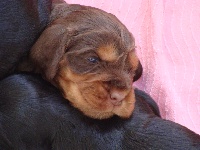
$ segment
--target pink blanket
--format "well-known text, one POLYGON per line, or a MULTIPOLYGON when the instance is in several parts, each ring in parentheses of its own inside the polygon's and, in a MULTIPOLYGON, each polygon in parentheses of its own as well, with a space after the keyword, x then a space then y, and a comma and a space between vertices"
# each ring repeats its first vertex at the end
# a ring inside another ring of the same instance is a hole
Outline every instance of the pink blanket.
POLYGON ((88 5, 99 8, 116 15, 127 27, 133 34, 136 40, 137 52, 143 66, 144 71, 141 79, 135 83, 135 86, 147 92, 153 97, 160 107, 162 117, 179 123, 200 134, 200 0, 167 0, 169 1, 161 0, 82 0, 65 0, 69 3, 88 5))

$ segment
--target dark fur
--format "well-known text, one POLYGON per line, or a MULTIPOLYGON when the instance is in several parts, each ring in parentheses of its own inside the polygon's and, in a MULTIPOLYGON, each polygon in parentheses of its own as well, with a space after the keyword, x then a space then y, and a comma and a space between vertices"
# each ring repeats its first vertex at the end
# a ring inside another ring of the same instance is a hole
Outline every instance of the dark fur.
POLYGON ((178 124, 162 119, 155 114, 159 115, 159 111, 154 101, 145 93, 139 90, 135 90, 136 98, 136 105, 133 115, 128 119, 124 120, 115 116, 106 120, 97 120, 88 118, 70 105, 60 94, 60 92, 51 85, 45 81, 36 76, 26 75, 14 75, 0 81, 0 150, 9 150, 13 149, 18 150, 39 150, 48 149, 61 150, 79 150, 83 149, 94 150, 145 150, 149 149, 156 150, 196 150, 200 149, 200 136, 186 128, 178 124))
POLYGON ((13 72, 18 63, 22 57, 22 56, 26 55, 40 34, 44 29, 45 26, 47 25, 51 7, 51 0, 37 0, 39 1, 31 0, 0 0, 0 79, 8 75, 13 72))

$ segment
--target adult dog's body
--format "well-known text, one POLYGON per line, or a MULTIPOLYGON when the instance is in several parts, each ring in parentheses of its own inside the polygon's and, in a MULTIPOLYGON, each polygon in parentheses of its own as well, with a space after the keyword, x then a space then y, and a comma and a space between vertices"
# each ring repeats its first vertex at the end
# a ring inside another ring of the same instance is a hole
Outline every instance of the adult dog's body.
POLYGON ((20 70, 30 71, 41 74, 44 78, 62 91, 63 95, 72 105, 80 110, 86 115, 93 118, 102 119, 108 118, 117 115, 123 118, 129 118, 134 109, 135 98, 132 83, 140 77, 142 73, 142 67, 135 53, 135 46, 134 39, 126 27, 113 15, 105 12, 99 9, 87 6, 77 5, 70 5, 60 2, 62 3, 55 3, 51 15, 51 21, 32 48, 29 57, 19 66, 20 70))
POLYGON ((27 54, 37 39, 48 23, 51 7, 51 0, 37 0, 39 1, 31 0, 22 0, 18 1, 14 0, 1 0, 0 3, 0 79, 1 79, 13 73, 15 69, 21 58, 27 54))
POLYGON ((94 150, 128 150, 132 149, 145 150, 149 149, 158 150, 200 150, 200 136, 186 128, 170 121, 164 120, 160 118, 158 109, 155 103, 148 95, 141 91, 135 89, 136 101, 135 110, 129 119, 122 119, 116 116, 103 120, 96 120, 87 117, 73 107, 62 97, 57 89, 39 77, 28 75, 14 75, 0 81, 0 150, 5 150, 15 149, 24 150, 44 150, 42 149, 67 150, 75 149, 79 150, 83 149, 94 150))

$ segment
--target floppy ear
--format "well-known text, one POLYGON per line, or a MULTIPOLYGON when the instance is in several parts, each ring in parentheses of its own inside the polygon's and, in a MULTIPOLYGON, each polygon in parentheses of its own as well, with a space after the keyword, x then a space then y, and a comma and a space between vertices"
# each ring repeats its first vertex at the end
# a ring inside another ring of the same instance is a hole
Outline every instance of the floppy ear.
POLYGON ((141 76, 143 71, 142 64, 141 66, 140 60, 137 67, 136 71, 135 69, 135 74, 133 82, 137 81, 141 76))
POLYGON ((70 34, 65 26, 61 24, 55 23, 45 29, 41 35, 32 48, 29 57, 31 62, 34 66, 34 71, 43 75, 43 77, 49 80, 53 79, 58 69, 58 64, 60 60, 65 52, 65 50, 69 41, 70 34))

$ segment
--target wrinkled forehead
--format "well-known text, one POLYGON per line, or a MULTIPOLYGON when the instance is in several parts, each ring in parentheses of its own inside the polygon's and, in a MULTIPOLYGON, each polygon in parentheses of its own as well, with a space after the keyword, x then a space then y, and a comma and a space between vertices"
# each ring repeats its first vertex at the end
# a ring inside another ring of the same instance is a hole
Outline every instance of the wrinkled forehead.
POLYGON ((72 51, 79 51, 80 53, 85 52, 91 50, 95 51, 98 55, 99 56, 103 58, 107 61, 112 61, 123 54, 125 54, 133 50, 135 45, 133 36, 132 35, 124 25, 113 15, 97 9, 88 7, 84 7, 84 10, 81 10, 73 12, 65 18, 66 22, 66 24, 69 28, 72 34, 72 38, 69 45, 70 49, 67 50, 72 51))
POLYGON ((114 33, 107 31, 92 31, 94 32, 90 32, 82 34, 77 36, 72 39, 70 44, 68 45, 71 47, 69 51, 73 52, 78 51, 80 52, 78 53, 83 53, 92 52, 97 54, 101 59, 101 60, 110 61, 114 61, 123 55, 127 55, 130 51, 133 51, 135 47, 134 45, 134 41, 132 38, 132 36, 127 36, 126 40, 125 40, 120 36, 114 33))

